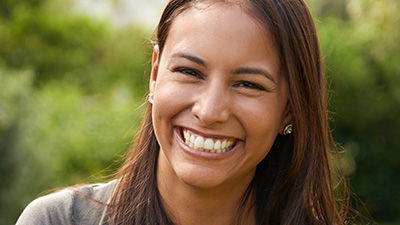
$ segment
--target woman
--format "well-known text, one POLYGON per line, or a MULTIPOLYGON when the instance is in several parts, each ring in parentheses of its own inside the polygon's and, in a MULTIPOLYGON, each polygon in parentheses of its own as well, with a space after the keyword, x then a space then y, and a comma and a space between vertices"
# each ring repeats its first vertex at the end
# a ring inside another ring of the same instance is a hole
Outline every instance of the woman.
POLYGON ((110 183, 82 187, 74 191, 64 191, 41 198, 30 204, 17 222, 23 224, 34 221, 44 224, 58 223, 115 224, 345 224, 345 212, 338 209, 334 194, 330 151, 333 144, 328 124, 325 76, 316 31, 310 14, 303 0, 228 0, 224 1, 190 0, 170 0, 158 25, 157 44, 154 48, 150 81, 149 105, 137 137, 116 179, 110 183))

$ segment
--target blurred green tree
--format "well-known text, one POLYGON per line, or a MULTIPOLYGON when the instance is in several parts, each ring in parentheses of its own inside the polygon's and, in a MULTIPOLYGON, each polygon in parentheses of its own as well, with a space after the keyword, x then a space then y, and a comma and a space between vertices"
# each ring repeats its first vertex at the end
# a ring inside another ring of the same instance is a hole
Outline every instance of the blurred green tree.
POLYGON ((49 1, 39 0, 37 1, 2 1, 0 8, 0 12, 5 12, 1 17, 0 56, 5 65, 11 68, 29 68, 33 70, 34 74, 34 83, 37 85, 52 79, 57 79, 67 76, 73 75, 80 78, 76 80, 88 85, 97 77, 90 70, 90 65, 95 64, 102 55, 104 51, 104 43, 107 33, 105 25, 99 22, 93 21, 86 17, 66 11, 62 11, 56 8, 54 1, 49 1))
POLYGON ((333 125, 338 142, 343 144, 346 151, 345 157, 346 165, 355 191, 366 204, 374 219, 391 221, 399 219, 400 203, 400 160, 400 140, 398 136, 400 132, 400 48, 400 2, 396 0, 375 1, 367 0, 341 0, 339 1, 313 1, 314 13, 320 22, 317 23, 323 52, 325 57, 327 74, 331 81, 332 91, 331 95, 335 121, 333 125))
MULTIPOLYGON (((145 37, 151 36, 138 28, 126 27, 122 29, 113 28, 108 24, 77 13, 64 6, 70 3, 55 0, 19 1, 6 0, 0 2, 0 175, 3 179, 0 183, 0 224, 13 224, 25 205, 34 199, 42 191, 83 182, 89 177, 110 166, 125 151, 133 136, 141 113, 140 106, 147 84, 151 47, 145 37)), ((100 173, 104 175, 109 174, 111 170, 100 173)))

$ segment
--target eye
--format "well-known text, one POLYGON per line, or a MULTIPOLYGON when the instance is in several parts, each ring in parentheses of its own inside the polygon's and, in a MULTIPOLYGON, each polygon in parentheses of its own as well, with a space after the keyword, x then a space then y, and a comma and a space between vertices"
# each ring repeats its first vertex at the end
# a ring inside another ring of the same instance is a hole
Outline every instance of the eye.
POLYGON ((245 88, 257 90, 263 91, 266 89, 261 86, 256 84, 255 84, 251 82, 245 81, 241 81, 239 82, 234 86, 240 87, 244 87, 245 88))
POLYGON ((185 75, 197 77, 201 78, 201 73, 196 70, 188 68, 177 68, 173 71, 181 73, 185 75))

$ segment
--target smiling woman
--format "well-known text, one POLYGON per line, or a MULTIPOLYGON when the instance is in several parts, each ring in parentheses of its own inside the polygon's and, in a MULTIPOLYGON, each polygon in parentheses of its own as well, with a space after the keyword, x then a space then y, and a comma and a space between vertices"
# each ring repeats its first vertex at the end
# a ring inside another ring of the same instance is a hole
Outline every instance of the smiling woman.
MULTIPOLYGON (((277 135, 291 119, 287 106, 288 94, 286 84, 279 71, 279 57, 272 41, 256 20, 243 12, 243 7, 237 4, 217 3, 212 4, 199 2, 196 6, 186 10, 177 17, 172 24, 162 52, 158 57, 159 48, 155 48, 153 68, 150 83, 150 90, 155 96, 152 111, 152 120, 161 153, 158 158, 158 174, 163 174, 163 179, 158 180, 160 194, 164 192, 163 187, 174 186, 175 193, 169 192, 168 197, 172 199, 179 199, 184 202, 186 198, 187 186, 207 189, 200 199, 194 199, 196 206, 207 205, 206 199, 220 199, 218 209, 228 210, 233 214, 236 204, 226 205, 223 199, 240 200, 238 193, 244 193, 254 176, 256 167, 269 151, 277 135), (216 153, 213 146, 207 146, 219 141, 228 143, 220 153, 216 153), (184 138, 183 132, 191 133, 190 137, 184 138)), ((179 203, 177 206, 188 207, 179 203)))
POLYGON ((49 224, 53 221, 71 221, 92 224, 247 224, 345 224, 346 212, 337 208, 337 202, 334 195, 330 150, 333 145, 328 123, 325 80, 317 36, 312 19, 302 0, 244 1, 171 0, 166 7, 158 26, 157 43, 154 47, 149 87, 150 101, 142 126, 128 156, 116 179, 110 183, 81 187, 74 191, 64 191, 38 199, 29 205, 20 218, 19 225, 34 221, 43 224, 49 224))

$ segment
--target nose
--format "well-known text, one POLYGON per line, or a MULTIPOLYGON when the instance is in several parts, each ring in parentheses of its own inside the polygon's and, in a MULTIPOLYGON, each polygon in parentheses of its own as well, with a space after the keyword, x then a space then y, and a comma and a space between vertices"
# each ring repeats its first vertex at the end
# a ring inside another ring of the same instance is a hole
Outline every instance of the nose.
POLYGON ((217 123, 221 123, 225 122, 229 119, 230 115, 230 105, 233 103, 230 100, 229 91, 222 87, 221 83, 214 82, 214 84, 210 84, 205 87, 196 97, 195 103, 192 108, 192 114, 204 125, 208 126, 217 123))

